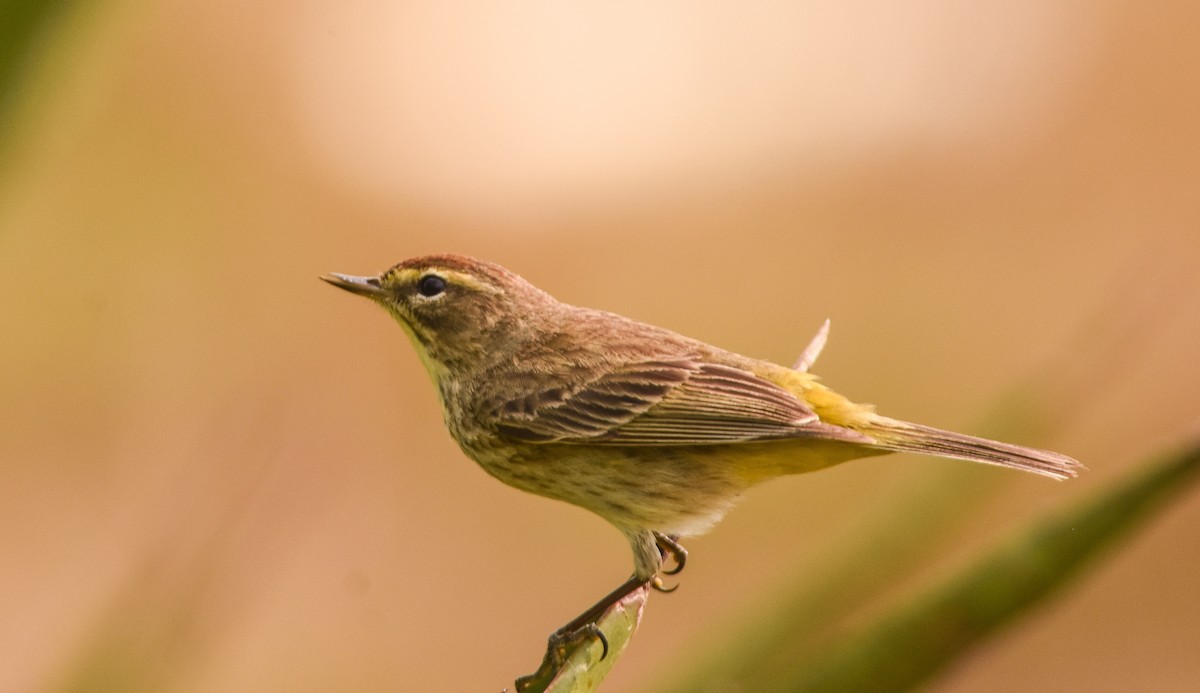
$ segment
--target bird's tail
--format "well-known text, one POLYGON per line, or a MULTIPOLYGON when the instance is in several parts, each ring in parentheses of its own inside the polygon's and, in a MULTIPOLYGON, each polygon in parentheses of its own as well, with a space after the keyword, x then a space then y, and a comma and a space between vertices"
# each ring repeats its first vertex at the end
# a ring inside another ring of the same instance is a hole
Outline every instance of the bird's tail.
POLYGON ((875 415, 868 425, 854 427, 874 440, 872 447, 895 452, 911 452, 928 455, 974 461, 1037 473, 1060 480, 1075 477, 1083 467, 1076 459, 1055 452, 1004 443, 875 415))

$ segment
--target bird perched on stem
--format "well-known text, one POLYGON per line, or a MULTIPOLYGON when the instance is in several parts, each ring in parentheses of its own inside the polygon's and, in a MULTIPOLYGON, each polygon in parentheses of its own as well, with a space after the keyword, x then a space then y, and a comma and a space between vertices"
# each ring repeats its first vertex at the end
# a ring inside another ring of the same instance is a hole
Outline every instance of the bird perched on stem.
POLYGON ((1057 453, 988 440, 889 418, 826 387, 807 370, 824 344, 824 328, 793 369, 727 351, 668 330, 611 313, 564 304, 501 266, 464 256, 440 255, 409 259, 373 278, 331 274, 324 281, 377 302, 396 318, 410 338, 439 393, 447 427, 464 452, 495 478, 521 490, 578 505, 604 517, 626 536, 633 550, 634 572, 630 580, 555 634, 561 639, 594 633, 593 623, 607 607, 644 584, 662 588, 659 576, 668 555, 680 570, 687 555, 677 539, 701 534, 719 520, 748 487, 776 477, 815 471, 853 459, 900 451, 982 462, 1063 479, 1077 475, 1078 461, 1057 453))

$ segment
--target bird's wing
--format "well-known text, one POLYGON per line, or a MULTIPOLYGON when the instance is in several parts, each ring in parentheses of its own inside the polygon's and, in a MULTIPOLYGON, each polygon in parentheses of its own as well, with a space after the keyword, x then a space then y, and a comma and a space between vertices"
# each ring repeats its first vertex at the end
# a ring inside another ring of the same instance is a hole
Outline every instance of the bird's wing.
POLYGON ((660 446, 701 445, 796 437, 842 438, 836 431, 852 432, 822 423, 803 400, 771 382, 740 368, 684 358, 634 362, 607 372, 572 390, 559 385, 540 387, 520 397, 494 403, 490 413, 501 435, 528 442, 660 446))

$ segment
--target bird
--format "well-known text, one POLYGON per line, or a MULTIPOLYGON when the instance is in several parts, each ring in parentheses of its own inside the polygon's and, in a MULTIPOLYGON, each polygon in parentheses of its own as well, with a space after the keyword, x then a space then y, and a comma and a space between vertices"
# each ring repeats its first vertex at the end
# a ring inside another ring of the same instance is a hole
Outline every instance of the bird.
POLYGON ((720 520, 750 487, 778 477, 816 471, 855 459, 902 452, 980 462, 1061 479, 1075 477, 1083 465, 1064 454, 981 438, 887 417, 834 391, 808 370, 826 343, 828 321, 793 367, 735 353, 657 326, 612 313, 563 303, 501 265, 461 255, 443 254, 410 258, 373 277, 329 273, 322 280, 377 303, 393 316, 406 333, 437 390, 447 428, 464 453, 497 480, 526 492, 574 504, 604 518, 627 538, 633 554, 633 573, 627 581, 554 634, 561 639, 595 632, 595 621, 607 608, 643 585, 667 591, 660 576, 682 570, 688 554, 679 541, 704 533, 720 520))

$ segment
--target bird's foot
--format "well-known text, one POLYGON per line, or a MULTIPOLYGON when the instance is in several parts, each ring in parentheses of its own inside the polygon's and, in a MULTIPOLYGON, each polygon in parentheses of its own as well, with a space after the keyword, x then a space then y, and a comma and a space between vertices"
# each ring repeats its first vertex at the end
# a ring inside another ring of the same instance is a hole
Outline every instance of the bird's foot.
POLYGON ((578 647, 588 645, 593 640, 599 640, 601 647, 600 661, 607 657, 609 650, 609 641, 597 624, 609 609, 648 584, 661 583, 657 577, 650 581, 635 577, 631 578, 567 624, 553 633, 548 639, 546 653, 536 673, 518 678, 515 683, 516 691, 541 690, 550 683, 570 656, 578 647))
POLYGON ((565 628, 557 630, 548 638, 546 652, 542 662, 535 673, 515 679, 515 688, 518 693, 533 690, 543 690, 551 683, 576 648, 586 646, 594 639, 599 641, 602 647, 600 661, 607 657, 609 650, 608 639, 594 621, 579 626, 570 631, 565 628))
POLYGON ((665 560, 669 556, 675 564, 671 569, 663 569, 661 572, 666 575, 675 575, 681 572, 685 567, 688 555, 687 551, 678 541, 679 537, 675 535, 666 535, 659 532, 653 532, 654 538, 660 553, 665 560))

